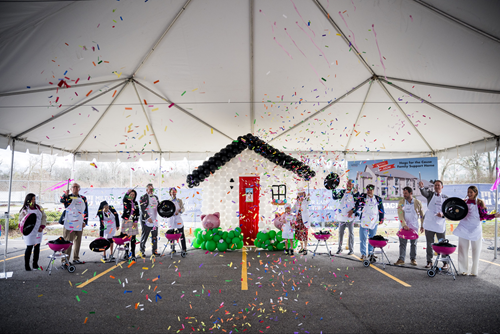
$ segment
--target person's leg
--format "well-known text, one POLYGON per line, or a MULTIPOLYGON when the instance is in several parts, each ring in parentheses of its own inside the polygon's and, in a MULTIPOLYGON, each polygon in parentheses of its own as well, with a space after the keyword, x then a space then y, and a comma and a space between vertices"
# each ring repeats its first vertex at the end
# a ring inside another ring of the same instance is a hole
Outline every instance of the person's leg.
MULTIPOLYGON (((373 229, 369 229, 368 232, 369 230, 369 238, 371 238, 375 236, 377 232, 378 226, 377 224, 373 229)), ((374 247, 370 244, 369 243, 368 249, 369 253, 373 253, 374 247)))
POLYGON ((349 253, 351 253, 352 254, 354 250, 354 222, 346 222, 347 225, 349 233, 349 242, 348 240, 349 246, 349 253))
POLYGON ((406 249, 407 243, 407 239, 399 238, 399 260, 403 261, 403 262, 405 261, 406 249))
POLYGON ((438 243, 440 239, 442 239, 446 238, 445 232, 441 233, 436 233, 437 239, 438 243))
POLYGON ((431 231, 425 230, 426 244, 427 242, 426 253, 426 258, 428 263, 431 262, 432 262, 433 254, 432 243, 434 242, 434 238, 435 232, 431 231))
POLYGON ((33 263, 33 269, 37 269, 39 268, 38 264, 40 249, 40 244, 38 244, 34 246, 33 263))
POLYGON ((410 259, 412 260, 416 260, 416 255, 417 239, 413 239, 415 240, 410 240, 410 259))
POLYGON ((157 227, 153 227, 151 231, 152 241, 152 254, 156 254, 157 252, 157 243, 158 229, 157 227))
POLYGON ((146 226, 147 225, 143 222, 141 222, 142 229, 140 243, 140 251, 144 256, 146 252, 146 243, 150 233, 151 229, 150 227, 146 226))
POLYGON ((136 246, 137 238, 136 240, 136 235, 133 235, 130 242, 132 254, 132 258, 133 256, 135 259, 136 253, 135 255, 136 246))
POLYGON ((344 233, 346 226, 346 222, 338 222, 339 226, 338 233, 339 233, 338 240, 338 250, 341 251, 342 249, 344 233))
POLYGON ((482 238, 479 238, 481 239, 475 241, 471 241, 472 255, 472 266, 470 274, 478 276, 478 271, 479 259, 481 251, 482 245, 482 238))
POLYGON ((31 271, 31 269, 30 264, 29 264, 33 247, 33 245, 29 246, 27 246, 25 253, 25 267, 26 271, 31 271))
POLYGON ((187 250, 186 244, 186 240, 184 231, 184 227, 183 227, 179 229, 181 234, 182 234, 181 237, 181 242, 182 250, 185 251, 187 250))
POLYGON ((458 248, 458 272, 462 274, 463 273, 468 273, 468 256, 469 244, 469 240, 459 237, 458 248))
POLYGON ((75 234, 74 239, 73 258, 74 262, 75 261, 79 260, 79 255, 82 237, 83 235, 83 231, 79 231, 75 232, 72 232, 75 234))
POLYGON ((368 229, 360 226, 359 234, 360 240, 360 252, 362 256, 366 256, 366 245, 367 239, 368 229))
POLYGON ((110 259, 113 258, 113 252, 114 244, 112 239, 109 239, 110 243, 110 259))

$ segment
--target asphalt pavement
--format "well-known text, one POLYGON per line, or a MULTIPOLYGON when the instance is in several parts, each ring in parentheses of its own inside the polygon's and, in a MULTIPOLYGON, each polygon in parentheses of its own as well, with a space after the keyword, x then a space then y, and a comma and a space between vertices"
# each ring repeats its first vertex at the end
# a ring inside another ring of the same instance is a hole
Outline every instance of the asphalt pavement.
MULTIPOLYGON (((242 251, 221 253, 190 249, 185 259, 178 255, 141 259, 134 263, 121 262, 119 266, 101 262, 101 254, 94 253, 87 247, 92 238, 88 238, 82 243, 81 259, 87 262, 77 266, 75 274, 63 270, 53 270, 51 275, 41 270, 26 272, 24 268, 24 246, 21 240, 9 241, 9 254, 6 269, 13 272, 12 278, 0 280, 1 331, 11 333, 41 332, 46 333, 80 332, 107 333, 147 333, 158 332, 169 333, 202 332, 225 333, 402 333, 500 333, 500 318, 498 314, 500 291, 500 260, 493 260, 493 251, 487 249, 488 243, 483 244, 478 277, 439 275, 430 279, 425 268, 425 242, 419 242, 417 248, 417 268, 408 264, 401 267, 389 265, 384 269, 378 264, 365 268, 359 258, 359 244, 355 248, 355 256, 348 256, 346 251, 337 256, 313 255, 314 245, 309 245, 309 255, 287 256, 280 252, 259 251, 252 247, 242 251)), ((397 241, 384 247, 392 263, 397 260, 399 251, 397 241)), ((50 252, 43 244, 39 264, 46 269, 50 252)), ((320 253, 327 250, 323 247, 319 247, 320 253)), ((451 258, 457 263, 455 253, 451 258)))

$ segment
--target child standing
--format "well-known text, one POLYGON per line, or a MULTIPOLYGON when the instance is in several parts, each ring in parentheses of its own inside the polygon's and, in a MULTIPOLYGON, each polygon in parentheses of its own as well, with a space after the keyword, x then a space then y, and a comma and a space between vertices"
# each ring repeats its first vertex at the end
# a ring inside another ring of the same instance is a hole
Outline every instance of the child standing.
MULTIPOLYGON (((100 222, 100 237, 106 238, 110 243, 110 254, 109 261, 114 261, 113 252, 113 239, 112 239, 115 235, 117 230, 120 226, 119 221, 119 216, 114 207, 109 205, 106 201, 100 203, 99 209, 97 214, 99 218, 100 222)), ((106 255, 106 251, 104 250, 102 259, 105 261, 107 260, 106 255)))
POLYGON ((293 243, 294 235, 294 229, 293 227, 295 223, 294 220, 294 216, 291 212, 291 205, 286 203, 285 208, 285 214, 284 212, 285 217, 285 221, 282 227, 282 236, 285 241, 285 254, 290 255, 294 255, 293 243))

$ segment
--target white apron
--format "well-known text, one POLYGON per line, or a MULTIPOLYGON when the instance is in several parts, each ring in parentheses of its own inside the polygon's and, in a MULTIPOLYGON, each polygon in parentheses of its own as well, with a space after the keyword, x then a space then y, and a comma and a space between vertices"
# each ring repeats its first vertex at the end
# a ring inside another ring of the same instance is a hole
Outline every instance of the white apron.
POLYGON ((144 224, 149 227, 151 227, 158 226, 157 213, 158 202, 154 196, 150 196, 149 199, 149 204, 147 208, 146 207, 146 211, 150 217, 153 222, 154 223, 149 223, 147 219, 144 224))
MULTIPOLYGON (((139 234, 138 225, 137 223, 135 228, 133 228, 134 221, 131 219, 127 219, 129 220, 123 220, 121 228, 122 232, 122 233, 126 234, 130 236, 134 236, 139 234)), ((132 204, 132 209, 129 218, 131 218, 135 215, 133 214, 135 210, 139 210, 136 208, 134 203, 132 201, 131 206, 132 204)))
POLYGON ((362 217, 360 222, 360 226, 364 228, 372 229, 375 228, 379 221, 378 218, 379 216, 378 203, 375 197, 371 198, 367 197, 365 200, 365 205, 363 210, 362 217))
POLYGON ((445 218, 438 217, 436 214, 442 212, 442 206, 443 200, 442 196, 438 196, 434 195, 431 201, 428 205, 428 209, 425 215, 423 225, 424 229, 430 231, 438 233, 445 233, 445 218))
MULTIPOLYGON (((184 226, 182 218, 180 213, 177 215, 175 215, 167 219, 167 225, 168 229, 179 229, 183 227, 184 226)), ((175 204, 176 210, 174 211, 178 212, 180 210, 180 206, 177 200, 173 200, 171 201, 175 204)))
POLYGON ((75 197, 70 204, 66 209, 64 228, 69 231, 82 231, 84 221, 85 203, 81 197, 75 197))
POLYGON ((409 204, 405 201, 404 209, 404 213, 405 221, 408 227, 418 233, 418 215, 416 211, 415 210, 414 203, 409 204))
POLYGON ((337 214, 336 220, 340 222, 352 222, 354 219, 354 214, 350 219, 348 216, 348 212, 352 209, 354 208, 355 204, 352 192, 348 193, 346 192, 340 201, 340 208, 338 213, 337 214))
POLYGON ((294 230, 292 226, 293 223, 294 225, 294 216, 291 214, 285 214, 285 224, 283 224, 282 231, 282 235, 283 239, 294 239, 294 230))
POLYGON ((475 241, 481 239, 482 235, 482 229, 480 217, 477 204, 467 204, 469 209, 467 216, 462 220, 461 220, 459 224, 453 232, 453 234, 457 236, 468 240, 475 241))
POLYGON ((37 215, 36 216, 36 224, 34 228, 30 234, 26 236, 23 235, 23 237, 24 241, 27 246, 32 246, 41 243, 43 235, 43 230, 42 232, 38 232, 38 231, 41 226, 42 212, 38 209, 37 208, 33 209, 28 208, 26 215, 33 214, 37 215))
POLYGON ((103 238, 110 239, 114 237, 116 233, 116 218, 114 214, 110 211, 106 213, 103 212, 103 226, 104 224, 103 238))

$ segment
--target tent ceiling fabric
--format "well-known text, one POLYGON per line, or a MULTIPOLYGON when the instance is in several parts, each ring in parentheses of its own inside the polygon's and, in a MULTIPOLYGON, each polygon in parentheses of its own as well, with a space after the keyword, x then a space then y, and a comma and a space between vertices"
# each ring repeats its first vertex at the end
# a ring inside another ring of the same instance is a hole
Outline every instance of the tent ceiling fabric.
POLYGON ((302 1, 280 0, 216 1, 187 0, 152 2, 0 2, 0 70, 3 79, 0 83, 0 148, 6 148, 14 137, 17 151, 29 149, 33 153, 75 153, 79 159, 121 160, 158 159, 160 152, 167 159, 205 159, 241 135, 251 132, 283 151, 310 156, 346 157, 353 159, 462 153, 491 150, 500 134, 499 26, 491 2, 398 0, 392 1, 361 0, 345 1, 320 0, 302 1))

